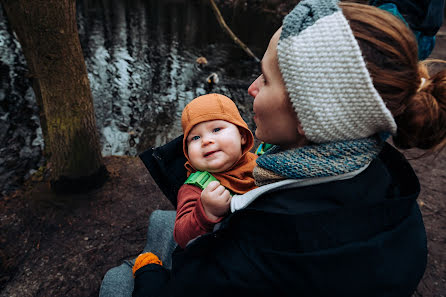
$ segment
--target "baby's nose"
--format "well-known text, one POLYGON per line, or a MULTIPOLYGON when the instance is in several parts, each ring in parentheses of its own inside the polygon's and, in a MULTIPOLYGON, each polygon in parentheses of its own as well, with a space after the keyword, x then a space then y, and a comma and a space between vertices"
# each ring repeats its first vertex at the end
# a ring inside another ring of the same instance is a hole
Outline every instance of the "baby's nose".
POLYGON ((209 136, 206 136, 202 138, 202 145, 205 146, 214 142, 213 138, 209 136))

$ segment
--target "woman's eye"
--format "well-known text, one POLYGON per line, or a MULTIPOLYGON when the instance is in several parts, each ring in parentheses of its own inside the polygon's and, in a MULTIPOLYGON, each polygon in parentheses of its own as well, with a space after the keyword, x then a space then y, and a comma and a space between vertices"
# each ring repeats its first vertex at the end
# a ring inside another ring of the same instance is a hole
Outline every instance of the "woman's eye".
POLYGON ((258 64, 259 68, 259 71, 261 79, 261 81, 264 83, 262 84, 266 84, 266 82, 267 82, 263 73, 262 64, 260 63, 258 64))
POLYGON ((200 136, 193 136, 191 139, 191 141, 194 141, 200 139, 200 136))
POLYGON ((215 128, 214 127, 213 132, 217 132, 221 130, 221 128, 215 128))

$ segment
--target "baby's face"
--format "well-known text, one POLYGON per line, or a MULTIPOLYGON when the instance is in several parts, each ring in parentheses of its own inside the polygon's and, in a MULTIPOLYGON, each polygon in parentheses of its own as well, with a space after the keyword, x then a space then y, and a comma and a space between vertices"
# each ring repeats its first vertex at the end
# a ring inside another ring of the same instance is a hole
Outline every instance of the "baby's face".
POLYGON ((220 120, 213 120, 200 123, 194 126, 189 133, 187 137, 187 142, 188 156, 191 163, 194 168, 200 171, 217 172, 222 172, 227 170, 235 164, 239 160, 242 155, 242 145, 246 144, 246 139, 240 132, 237 126, 226 121, 220 120))

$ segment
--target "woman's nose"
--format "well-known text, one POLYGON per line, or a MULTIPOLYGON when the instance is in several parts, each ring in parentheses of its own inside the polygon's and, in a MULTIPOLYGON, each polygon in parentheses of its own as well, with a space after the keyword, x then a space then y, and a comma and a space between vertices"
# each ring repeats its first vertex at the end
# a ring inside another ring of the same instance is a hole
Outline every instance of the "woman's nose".
POLYGON ((248 94, 254 98, 256 97, 259 91, 259 82, 260 76, 249 86, 248 90, 248 94))

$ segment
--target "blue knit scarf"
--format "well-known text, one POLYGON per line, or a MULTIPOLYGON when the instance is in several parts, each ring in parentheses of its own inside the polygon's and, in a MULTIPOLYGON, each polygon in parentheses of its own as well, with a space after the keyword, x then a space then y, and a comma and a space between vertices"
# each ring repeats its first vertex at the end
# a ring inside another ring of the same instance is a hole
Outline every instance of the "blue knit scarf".
POLYGON ((380 152, 388 135, 383 133, 379 135, 361 139, 310 145, 289 150, 283 150, 278 146, 273 146, 256 160, 258 166, 273 172, 285 178, 294 179, 301 179, 305 178, 335 176, 355 171, 369 164, 380 152))

